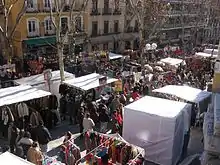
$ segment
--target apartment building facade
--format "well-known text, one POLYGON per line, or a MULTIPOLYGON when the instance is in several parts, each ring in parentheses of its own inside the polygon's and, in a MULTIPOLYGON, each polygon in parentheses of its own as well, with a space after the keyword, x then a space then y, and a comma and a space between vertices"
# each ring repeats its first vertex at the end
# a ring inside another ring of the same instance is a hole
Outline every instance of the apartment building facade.
MULTIPOLYGON (((70 8, 71 0, 60 0, 60 5, 64 6, 60 16, 57 16, 55 6, 54 0, 29 0, 26 7, 25 12, 17 25, 15 25, 19 14, 22 8, 24 0, 15 2, 13 7, 10 13, 10 21, 9 28, 17 27, 14 34, 13 41, 14 55, 21 56, 21 57, 27 55, 31 54, 36 55, 41 55, 56 54, 55 48, 56 40, 56 35, 55 27, 53 22, 60 22, 61 33, 65 31, 70 27, 70 8), (53 14, 51 16, 51 10, 53 14)), ((76 40, 76 44, 82 44, 86 37, 87 25, 87 13, 83 12, 79 14, 79 6, 74 6, 75 8, 73 14, 74 14, 73 18, 75 22, 75 28, 77 32, 75 36, 76 40)), ((66 51, 68 51, 68 38, 66 38, 65 41, 67 45, 66 51)))
POLYGON ((170 0, 169 2, 171 7, 169 12, 165 15, 166 19, 166 22, 157 30, 159 31, 158 44, 162 46, 167 45, 174 45, 176 44, 181 45, 184 43, 186 47, 191 47, 202 43, 204 38, 204 28, 207 27, 207 22, 208 12, 206 4, 206 1, 200 0, 202 1, 180 0, 170 0))
MULTIPOLYGON (((89 15, 88 20, 88 51, 105 50, 113 51, 116 52, 120 52, 127 48, 132 49, 133 49, 131 42, 136 39, 138 31, 133 28, 130 27, 130 31, 125 29, 125 14, 126 4, 120 0, 90 0, 88 4, 88 11, 89 15)), ((130 24, 134 27, 134 21, 130 24)))

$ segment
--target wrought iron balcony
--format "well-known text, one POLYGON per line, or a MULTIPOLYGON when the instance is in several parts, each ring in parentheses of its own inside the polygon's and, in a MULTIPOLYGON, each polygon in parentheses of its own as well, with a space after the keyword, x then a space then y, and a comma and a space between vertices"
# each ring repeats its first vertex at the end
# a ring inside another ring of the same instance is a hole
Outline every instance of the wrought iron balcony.
POLYGON ((112 9, 110 8, 103 8, 102 11, 102 15, 112 15, 112 9))
POLYGON ((101 9, 99 8, 92 8, 90 14, 91 16, 100 15, 101 13, 101 9))

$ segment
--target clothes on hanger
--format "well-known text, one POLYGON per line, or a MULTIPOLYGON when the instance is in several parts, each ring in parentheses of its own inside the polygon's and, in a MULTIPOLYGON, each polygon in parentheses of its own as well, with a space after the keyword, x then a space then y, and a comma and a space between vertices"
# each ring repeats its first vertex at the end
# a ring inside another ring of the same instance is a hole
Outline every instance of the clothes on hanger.
POLYGON ((26 103, 22 102, 20 103, 19 103, 16 105, 18 113, 19 118, 22 118, 26 116, 29 116, 29 109, 26 103))

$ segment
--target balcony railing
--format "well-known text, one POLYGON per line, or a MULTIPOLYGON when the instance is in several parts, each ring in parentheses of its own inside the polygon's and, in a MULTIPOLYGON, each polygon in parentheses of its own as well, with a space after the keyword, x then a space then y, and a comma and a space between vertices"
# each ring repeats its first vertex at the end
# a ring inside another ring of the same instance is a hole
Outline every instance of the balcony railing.
POLYGON ((31 32, 33 33, 28 33, 27 37, 30 38, 39 37, 40 35, 40 33, 38 32, 31 32))
POLYGON ((124 31, 127 33, 133 33, 134 31, 134 27, 129 27, 124 31))
POLYGON ((90 14, 90 15, 95 16, 96 15, 100 15, 101 13, 101 9, 99 8, 92 8, 90 14))
POLYGON ((110 8, 103 8, 102 11, 102 15, 112 15, 112 9, 110 8))
POLYGON ((115 8, 113 12, 113 15, 121 15, 122 13, 120 8, 115 8))
POLYGON ((43 35, 48 36, 55 35, 55 33, 56 35, 55 30, 49 30, 45 31, 45 34, 43 35))
POLYGON ((91 37, 105 36, 110 35, 117 34, 121 33, 119 27, 116 32, 114 28, 110 28, 109 30, 108 28, 108 31, 103 30, 105 29, 94 30, 91 35, 91 37))

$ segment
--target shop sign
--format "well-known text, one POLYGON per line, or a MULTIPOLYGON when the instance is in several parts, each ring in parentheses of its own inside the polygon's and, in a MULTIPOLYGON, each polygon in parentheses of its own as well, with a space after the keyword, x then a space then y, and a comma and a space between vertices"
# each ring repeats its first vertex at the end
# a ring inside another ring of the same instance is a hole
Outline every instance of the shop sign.
POLYGON ((215 73, 220 73, 220 62, 218 61, 216 61, 215 64, 215 68, 214 69, 215 73))
POLYGON ((115 85, 115 91, 118 92, 124 91, 123 90, 123 85, 121 80, 119 80, 114 83, 115 85))
POLYGON ((216 92, 219 93, 220 91, 220 73, 215 73, 214 75, 212 88, 212 92, 216 92))

